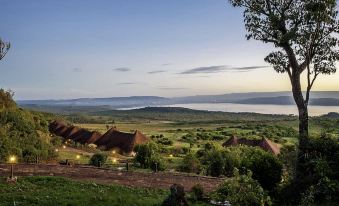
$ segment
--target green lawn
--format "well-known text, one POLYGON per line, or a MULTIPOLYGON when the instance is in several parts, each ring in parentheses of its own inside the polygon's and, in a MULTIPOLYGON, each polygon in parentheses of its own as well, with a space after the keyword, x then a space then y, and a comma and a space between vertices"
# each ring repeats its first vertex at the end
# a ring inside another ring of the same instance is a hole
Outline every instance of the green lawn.
POLYGON ((11 205, 21 206, 38 205, 75 206, 98 205, 117 205, 121 206, 126 205, 159 205, 167 196, 169 192, 161 190, 139 189, 113 185, 103 185, 87 182, 72 181, 64 178, 54 177, 26 177, 20 178, 17 184, 7 184, 4 179, 0 180, 0 206, 11 205))

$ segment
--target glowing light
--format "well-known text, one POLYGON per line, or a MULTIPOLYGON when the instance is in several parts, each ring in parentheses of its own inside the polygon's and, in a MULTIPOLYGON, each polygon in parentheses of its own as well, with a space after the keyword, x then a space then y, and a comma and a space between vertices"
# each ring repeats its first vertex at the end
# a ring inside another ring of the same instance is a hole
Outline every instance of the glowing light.
POLYGON ((13 155, 9 157, 9 162, 11 163, 15 163, 16 161, 16 156, 13 155))
POLYGON ((116 157, 115 159, 114 157, 112 160, 113 163, 116 163, 117 161, 116 157))
POLYGON ((171 158, 174 156, 171 154, 168 156, 171 158))
POLYGON ((59 150, 57 149, 55 149, 55 152, 59 152, 59 150))
POLYGON ((115 154, 117 152, 114 150, 113 149, 112 154, 115 154))
POLYGON ((80 155, 76 155, 76 159, 80 159, 80 155))
POLYGON ((67 148, 65 147, 67 146, 63 145, 63 149, 67 148))

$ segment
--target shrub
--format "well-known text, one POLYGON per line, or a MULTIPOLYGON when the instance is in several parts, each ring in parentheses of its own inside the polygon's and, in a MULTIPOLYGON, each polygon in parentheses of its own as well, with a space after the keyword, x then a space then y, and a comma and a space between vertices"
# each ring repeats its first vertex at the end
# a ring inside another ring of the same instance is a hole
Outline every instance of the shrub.
POLYGON ((51 140, 51 144, 56 147, 58 147, 62 146, 63 142, 63 138, 62 137, 54 136, 51 140))
POLYGON ((242 161, 242 166, 252 171, 253 175, 252 178, 258 180, 258 181, 264 189, 270 190, 270 191, 274 189, 281 180, 282 174, 282 164, 276 157, 271 154, 260 149, 254 148, 256 149, 247 150, 242 161))
POLYGON ((97 167, 101 167, 104 163, 105 165, 105 163, 107 159, 107 155, 103 153, 98 153, 94 154, 91 158, 90 157, 89 164, 97 167))
POLYGON ((27 163, 35 162, 38 156, 38 151, 32 146, 27 146, 27 147, 23 149, 22 154, 23 160, 27 163))
POLYGON ((200 201, 203 200, 204 196, 204 192, 203 187, 199 184, 197 184, 193 186, 191 190, 191 198, 196 201, 200 201))
POLYGON ((150 164, 149 167, 154 171, 156 171, 156 169, 159 171, 164 171, 166 168, 166 164, 163 158, 159 155, 153 155, 150 160, 150 164))
POLYGON ((193 153, 189 153, 184 157, 180 166, 179 165, 179 170, 183 172, 194 173, 200 173, 201 169, 201 164, 199 160, 193 153))
POLYGON ((236 170, 235 172, 235 177, 226 179, 224 183, 212 194, 212 198, 218 201, 229 201, 232 206, 253 206, 272 205, 269 197, 265 192, 258 182, 251 177, 251 171, 244 175, 240 175, 236 170))
MULTIPOLYGON (((136 153, 136 157, 135 155, 134 161, 139 163, 140 164, 142 168, 149 168, 153 165, 151 164, 154 163, 158 161, 158 160, 161 161, 158 154, 158 149, 157 145, 153 142, 150 142, 146 144, 137 145, 134 150, 136 153)), ((160 164, 159 166, 158 164, 158 170, 159 168, 160 164)), ((152 166, 155 167, 155 165, 152 166)))
POLYGON ((212 176, 217 177, 222 176, 220 175, 224 174, 224 169, 225 163, 223 155, 221 151, 219 150, 213 149, 215 150, 210 151, 207 156, 208 156, 209 162, 208 160, 207 170, 207 174, 212 176))

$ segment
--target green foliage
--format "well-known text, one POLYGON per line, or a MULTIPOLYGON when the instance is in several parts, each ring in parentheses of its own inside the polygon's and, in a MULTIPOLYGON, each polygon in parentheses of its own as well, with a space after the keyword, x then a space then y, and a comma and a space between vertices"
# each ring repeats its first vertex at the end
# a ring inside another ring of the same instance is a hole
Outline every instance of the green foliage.
POLYGON ((158 170, 159 171, 164 171, 166 169, 166 165, 165 161, 162 157, 161 155, 157 154, 153 155, 152 156, 150 159, 149 167, 154 171, 158 170))
POLYGON ((199 184, 197 184, 193 186, 191 190, 191 198, 195 201, 199 201, 203 200, 204 196, 204 191, 203 187, 199 184))
POLYGON ((147 142, 149 143, 137 145, 134 149, 134 150, 136 153, 136 155, 134 159, 135 162, 139 163, 142 168, 150 168, 153 170, 155 170, 157 163, 157 169, 161 171, 161 170, 165 170, 166 166, 165 162, 161 156, 159 154, 159 149, 157 145, 153 142, 147 142))
POLYGON ((253 178, 257 180, 261 185, 265 189, 269 190, 273 190, 281 180, 282 174, 282 163, 273 155, 258 148, 245 146, 233 147, 226 148, 226 149, 217 147, 212 144, 206 144, 204 149, 197 153, 199 155, 202 162, 206 167, 206 171, 208 175, 215 176, 217 177, 223 175, 228 176, 232 176, 235 168, 241 169, 241 171, 245 171, 250 170, 253 174, 253 178))
POLYGON ((212 150, 207 153, 207 158, 209 159, 207 167, 207 174, 216 177, 218 177, 224 174, 225 161, 224 160, 223 153, 219 150, 212 149, 212 150))
POLYGON ((295 179, 284 187, 279 194, 279 198, 288 200, 292 204, 298 204, 300 203, 304 205, 320 205, 328 202, 339 203, 338 195, 339 191, 338 170, 339 172, 339 141, 326 136, 322 136, 319 138, 312 138, 307 144, 307 149, 305 154, 299 158, 299 164, 300 170, 304 173, 298 173, 295 179))
POLYGON ((90 157, 89 164, 97 167, 100 167, 106 163, 108 157, 107 154, 103 153, 98 153, 94 154, 91 158, 90 157))
POLYGON ((133 149, 136 153, 134 160, 135 162, 139 163, 142 168, 150 168, 155 171, 156 167, 157 169, 157 170, 161 171, 166 169, 166 165, 165 161, 160 155, 158 146, 153 142, 149 142, 146 144, 142 144, 138 145, 133 149))
POLYGON ((53 149, 49 144, 50 140, 46 120, 44 115, 36 112, 30 112, 17 108, 15 103, 12 98, 12 94, 3 90, 0 90, 0 97, 2 108, 0 108, 0 162, 5 162, 10 155, 16 155, 19 161, 23 161, 30 162, 37 158, 41 160, 45 160, 53 158, 56 156, 53 149))
POLYGON ((252 179, 251 172, 246 173, 248 174, 241 175, 235 170, 235 177, 226 179, 224 183, 212 194, 212 198, 216 200, 224 202, 225 201, 229 201, 232 206, 254 206, 271 205, 270 197, 266 194, 264 190, 256 180, 252 179))
MULTIPOLYGON (((16 104, 14 100, 13 101, 13 97, 14 93, 11 91, 5 91, 5 90, 1 88, 0 91, 0 111, 4 110, 5 109, 12 109, 16 107, 16 104)), ((1 42, 1 38, 0 40, 1 42)))
POLYGON ((183 159, 179 167, 179 171, 183 172, 194 173, 199 174, 200 173, 202 168, 201 169, 201 164, 199 159, 197 158, 195 154, 192 153, 188 153, 183 159))
POLYGON ((64 141, 62 137, 54 136, 53 136, 51 140, 51 144, 56 147, 58 147, 62 146, 63 142, 64 141))
POLYGON ((269 190, 273 190, 281 180, 282 174, 282 164, 276 157, 271 154, 260 149, 255 149, 253 150, 247 150, 242 161, 242 166, 252 171, 253 175, 252 177, 258 181, 264 189, 269 190))
POLYGON ((158 149, 157 145, 153 142, 149 142, 149 143, 137 145, 135 146, 134 150, 136 153, 134 160, 140 164, 142 168, 148 168, 150 165, 151 160, 152 156, 156 155, 158 151, 158 149))

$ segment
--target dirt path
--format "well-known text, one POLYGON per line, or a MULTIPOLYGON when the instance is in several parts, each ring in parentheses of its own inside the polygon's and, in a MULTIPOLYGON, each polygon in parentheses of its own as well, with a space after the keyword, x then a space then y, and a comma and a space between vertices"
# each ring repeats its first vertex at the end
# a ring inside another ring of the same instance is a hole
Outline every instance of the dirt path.
MULTIPOLYGON (((185 190, 189 190, 196 184, 201 184, 206 192, 213 191, 224 180, 221 178, 217 178, 201 176, 193 176, 177 173, 162 172, 154 173, 132 172, 122 171, 84 166, 71 166, 53 165, 37 164, 39 165, 31 164, 16 164, 14 170, 16 176, 61 176, 73 179, 93 181, 94 182, 108 184, 112 183, 129 186, 136 187, 156 188, 167 189, 174 183, 179 183, 185 186, 185 190)), ((10 172, 10 165, 6 164, 0 164, 0 176, 8 176, 10 172)))

